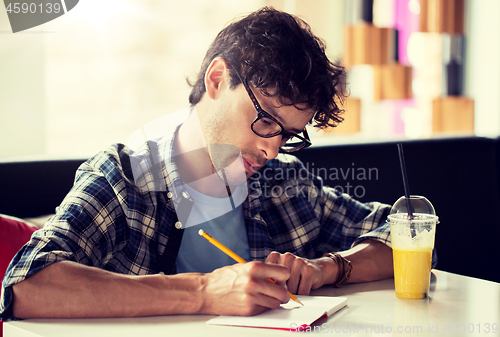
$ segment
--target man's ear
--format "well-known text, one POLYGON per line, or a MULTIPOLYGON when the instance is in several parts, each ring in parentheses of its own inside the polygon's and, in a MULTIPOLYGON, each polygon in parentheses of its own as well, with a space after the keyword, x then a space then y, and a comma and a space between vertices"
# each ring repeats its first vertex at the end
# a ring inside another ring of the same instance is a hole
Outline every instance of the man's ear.
POLYGON ((216 99, 224 85, 229 85, 229 70, 226 61, 220 57, 215 57, 212 61, 206 71, 205 76, 205 86, 207 95, 212 99, 216 99))

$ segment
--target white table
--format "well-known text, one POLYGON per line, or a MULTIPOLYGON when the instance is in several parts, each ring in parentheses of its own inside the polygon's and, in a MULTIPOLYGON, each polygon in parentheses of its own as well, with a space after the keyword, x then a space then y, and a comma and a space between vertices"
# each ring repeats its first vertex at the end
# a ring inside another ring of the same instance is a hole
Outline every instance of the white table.
MULTIPOLYGON (((318 321, 311 329, 311 333, 348 336, 500 336, 500 284, 441 271, 433 270, 430 297, 422 300, 403 300, 395 297, 393 280, 347 285, 339 289, 326 287, 314 291, 312 295, 335 296, 347 296, 348 306, 329 318, 318 321)), ((81 337, 118 336, 195 336, 199 337, 222 336, 289 336, 293 332, 263 329, 206 325, 206 321, 215 316, 197 315, 170 316, 114 319, 34 319, 4 323, 4 336, 68 336, 81 337)))

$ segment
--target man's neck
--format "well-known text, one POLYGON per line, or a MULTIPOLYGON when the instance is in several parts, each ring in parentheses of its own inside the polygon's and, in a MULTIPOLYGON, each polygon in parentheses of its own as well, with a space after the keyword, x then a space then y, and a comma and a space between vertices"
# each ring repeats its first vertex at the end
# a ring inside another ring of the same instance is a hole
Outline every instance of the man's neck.
POLYGON ((188 119, 182 124, 175 136, 174 143, 174 160, 178 169, 179 175, 184 182, 203 194, 215 197, 228 197, 228 191, 227 187, 217 175, 214 171, 210 158, 201 126, 196 109, 195 107, 189 115, 188 119))

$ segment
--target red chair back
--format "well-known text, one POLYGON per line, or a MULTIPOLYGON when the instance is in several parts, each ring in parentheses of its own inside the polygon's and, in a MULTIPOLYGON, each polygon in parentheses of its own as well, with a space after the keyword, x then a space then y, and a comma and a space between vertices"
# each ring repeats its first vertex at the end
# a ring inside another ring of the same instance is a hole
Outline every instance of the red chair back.
MULTIPOLYGON (((3 279, 6 270, 11 260, 24 244, 29 241, 33 232, 37 230, 37 228, 32 227, 21 221, 0 216, 0 279, 3 279)), ((3 337, 3 322, 0 320, 0 337, 3 337)))

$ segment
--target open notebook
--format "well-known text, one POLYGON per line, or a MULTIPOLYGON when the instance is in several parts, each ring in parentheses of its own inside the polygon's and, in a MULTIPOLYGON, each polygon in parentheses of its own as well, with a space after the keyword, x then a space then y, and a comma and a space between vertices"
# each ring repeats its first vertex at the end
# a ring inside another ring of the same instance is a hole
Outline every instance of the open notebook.
POLYGON ((314 322, 325 315, 329 317, 347 305, 347 299, 343 297, 304 296, 303 296, 296 296, 305 306, 301 306, 294 301, 290 301, 286 304, 282 304, 280 308, 271 310, 258 315, 246 317, 234 316, 221 316, 208 320, 206 324, 237 326, 266 328, 287 330, 294 331, 301 331, 314 322))

